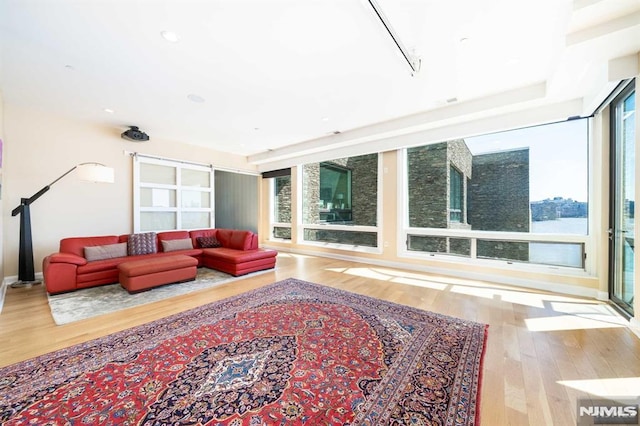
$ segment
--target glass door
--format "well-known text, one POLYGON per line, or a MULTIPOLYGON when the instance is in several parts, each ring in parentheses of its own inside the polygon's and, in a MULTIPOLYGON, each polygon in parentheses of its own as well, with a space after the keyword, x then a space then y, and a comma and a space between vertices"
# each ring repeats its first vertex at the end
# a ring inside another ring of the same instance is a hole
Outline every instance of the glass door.
POLYGON ((629 314, 633 316, 634 302, 634 271, 635 229, 634 225, 635 209, 635 126, 636 114, 634 80, 614 100, 611 105, 612 142, 611 163, 612 168, 611 191, 611 226, 609 230, 610 238, 610 299, 629 314))

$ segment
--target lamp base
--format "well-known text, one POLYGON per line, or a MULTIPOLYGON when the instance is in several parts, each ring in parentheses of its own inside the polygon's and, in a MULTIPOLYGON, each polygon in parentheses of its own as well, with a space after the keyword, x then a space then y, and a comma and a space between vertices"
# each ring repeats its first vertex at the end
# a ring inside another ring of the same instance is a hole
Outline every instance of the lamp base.
POLYGON ((26 281, 22 281, 20 280, 10 284, 11 289, 12 288, 29 288, 33 286, 33 285, 42 284, 42 280, 26 281))

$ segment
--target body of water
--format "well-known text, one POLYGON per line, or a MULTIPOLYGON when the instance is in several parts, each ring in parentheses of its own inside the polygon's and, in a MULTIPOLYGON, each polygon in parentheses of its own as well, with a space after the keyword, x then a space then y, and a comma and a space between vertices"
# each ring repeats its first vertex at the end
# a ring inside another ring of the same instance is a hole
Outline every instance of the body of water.
POLYGON ((531 224, 531 233, 544 233, 565 234, 588 235, 588 218, 561 218, 561 219, 546 221, 533 221, 531 224))

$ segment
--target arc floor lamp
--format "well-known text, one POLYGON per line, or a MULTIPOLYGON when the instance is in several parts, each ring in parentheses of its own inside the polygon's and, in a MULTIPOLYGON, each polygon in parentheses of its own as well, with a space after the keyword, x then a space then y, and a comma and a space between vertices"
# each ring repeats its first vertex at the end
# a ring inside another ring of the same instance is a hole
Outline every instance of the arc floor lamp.
POLYGON ((21 198, 21 204, 12 211, 12 216, 20 215, 19 263, 19 268, 18 281, 10 285, 12 288, 25 287, 41 283, 41 281, 35 279, 30 214, 30 205, 50 189, 57 182, 77 169, 77 173, 79 180, 91 182, 95 182, 114 183, 114 170, 100 163, 91 162, 87 162, 76 165, 67 171, 52 182, 41 189, 29 198, 21 198))

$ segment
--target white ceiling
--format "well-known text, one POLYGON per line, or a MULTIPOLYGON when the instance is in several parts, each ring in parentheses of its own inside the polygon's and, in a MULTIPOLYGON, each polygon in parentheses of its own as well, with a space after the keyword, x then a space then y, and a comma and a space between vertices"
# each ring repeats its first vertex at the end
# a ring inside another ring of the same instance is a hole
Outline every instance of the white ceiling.
POLYGON ((174 140, 247 156, 250 162, 263 165, 300 154, 365 143, 391 136, 449 125, 487 115, 538 108, 553 110, 554 105, 579 105, 577 115, 590 114, 610 85, 611 60, 640 52, 640 0, 377 0, 404 46, 421 60, 421 70, 414 75, 366 0, 0 0, 0 83, 5 103, 40 108, 123 131, 135 124, 152 137, 174 140), (177 33, 179 41, 171 44, 160 36, 165 29, 177 33), (203 103, 188 100, 190 93, 205 99, 203 103))

